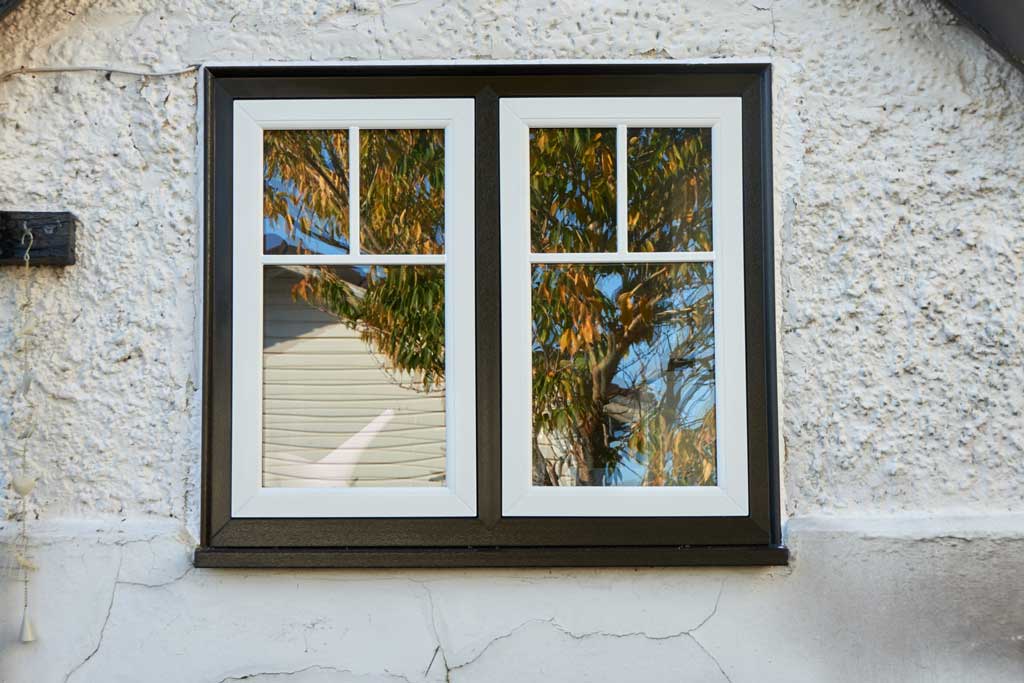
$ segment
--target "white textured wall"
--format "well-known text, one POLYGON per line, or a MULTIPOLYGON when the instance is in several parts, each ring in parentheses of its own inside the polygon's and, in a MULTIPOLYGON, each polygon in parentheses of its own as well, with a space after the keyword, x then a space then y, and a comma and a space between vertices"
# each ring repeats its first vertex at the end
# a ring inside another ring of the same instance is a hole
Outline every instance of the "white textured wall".
MULTIPOLYGON (((0 209, 73 210, 81 220, 77 267, 32 270, 43 329, 35 362, 43 420, 30 458, 41 479, 31 503, 41 568, 32 588, 41 640, 26 647, 11 642, 19 620, 18 584, 6 584, 0 606, 0 678, 12 681, 99 681, 212 681, 298 671, 296 681, 412 680, 573 680, 585 671, 595 680, 970 680, 1020 680, 1024 675, 1024 389, 1024 78, 928 0, 605 2, 325 1, 30 0, 0 23, 0 209), (197 519, 200 396, 196 371, 198 208, 196 63, 230 61, 453 58, 504 59, 581 58, 770 59, 774 67, 776 195, 785 496, 794 561, 788 570, 427 572, 189 572, 188 558, 197 519)), ((20 270, 0 271, 0 431, 7 446, 18 363, 11 352, 20 270)), ((0 466, 3 484, 12 472, 7 456, 0 466)), ((12 514, 15 503, 5 487, 3 505, 12 514)))

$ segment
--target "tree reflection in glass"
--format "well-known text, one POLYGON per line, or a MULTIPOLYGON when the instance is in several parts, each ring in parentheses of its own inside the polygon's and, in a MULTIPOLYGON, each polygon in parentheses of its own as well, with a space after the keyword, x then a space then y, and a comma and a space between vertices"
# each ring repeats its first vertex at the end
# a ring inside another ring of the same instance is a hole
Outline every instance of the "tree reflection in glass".
POLYGON ((627 192, 629 251, 640 252, 711 251, 712 247, 711 134, 710 128, 629 128, 627 148, 627 192))
MULTIPOLYGON (((368 223, 360 229, 365 253, 441 254, 444 250, 444 167, 443 130, 388 130, 360 130, 361 216, 368 223)), ((319 270, 309 270, 298 290, 307 301, 355 321, 372 333, 369 340, 401 370, 419 374, 428 385, 443 381, 443 370, 438 359, 443 356, 443 268, 391 268, 388 278, 369 277, 356 319, 351 308, 355 299, 340 296, 346 292, 319 270), (403 335, 388 335, 399 326, 408 326, 403 335)), ((345 131, 268 131, 265 135, 265 177, 272 177, 274 185, 289 188, 286 197, 269 201, 265 193, 265 222, 281 220, 292 226, 304 226, 302 219, 308 216, 311 224, 328 224, 346 227, 340 251, 300 253, 347 253, 348 186, 345 131)))
POLYGON ((434 254, 444 252, 444 129, 367 129, 360 131, 360 239, 362 252, 369 254, 434 254))
POLYGON ((348 130, 266 130, 264 134, 264 185, 263 210, 264 254, 349 254, 349 227, 348 130))
POLYGON ((616 243, 616 130, 612 128, 536 128, 530 130, 530 214, 532 251, 536 253, 601 252, 614 251, 616 243))
POLYGON ((712 267, 710 263, 602 265, 564 264, 533 265, 533 485, 646 486, 714 485, 715 481, 715 414, 712 267))
MULTIPOLYGON (((269 130, 264 132, 264 234, 265 254, 350 254, 348 130, 269 130)), ((438 254, 444 252, 444 131, 440 129, 369 129, 360 131, 360 248, 364 254, 438 254)))
MULTIPOLYGON (((539 264, 533 266, 533 481, 534 485, 647 486, 712 485, 716 483, 713 296, 711 263, 645 264, 539 264)), ((535 253, 609 252, 615 249, 615 129, 533 129, 530 136, 531 238, 535 253)), ((444 311, 443 268, 390 268, 384 278, 368 277, 358 298, 330 275, 306 270, 292 291, 295 299, 357 325, 366 343, 392 367, 434 390, 443 387, 444 311)), ((710 132, 702 129, 630 129, 629 133, 628 222, 631 251, 711 250, 710 132)), ((443 253, 443 139, 437 132, 361 131, 360 166, 365 188, 360 212, 370 253, 443 253)), ((275 131, 266 147, 265 225, 283 226, 283 234, 322 235, 317 249, 286 241, 294 253, 348 253, 347 139, 343 131, 275 131)))

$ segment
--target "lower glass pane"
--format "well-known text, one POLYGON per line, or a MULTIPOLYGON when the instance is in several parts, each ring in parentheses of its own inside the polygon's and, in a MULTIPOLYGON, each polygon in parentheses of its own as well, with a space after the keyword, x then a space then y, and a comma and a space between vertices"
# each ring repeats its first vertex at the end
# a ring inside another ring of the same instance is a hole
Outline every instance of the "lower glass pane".
POLYGON ((445 486, 446 477, 444 355, 444 266, 398 266, 264 267, 263 341, 263 483, 264 487, 445 486))
POLYGON ((532 266, 532 306, 533 486, 691 486, 716 484, 716 440, 712 263, 706 263, 598 265, 580 264, 550 264, 532 266))

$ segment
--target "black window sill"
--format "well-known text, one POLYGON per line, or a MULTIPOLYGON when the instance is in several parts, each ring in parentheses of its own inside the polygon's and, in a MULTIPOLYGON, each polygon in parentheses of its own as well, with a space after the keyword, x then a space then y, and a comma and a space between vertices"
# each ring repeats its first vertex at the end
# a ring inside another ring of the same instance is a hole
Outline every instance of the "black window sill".
POLYGON ((390 568, 563 567, 728 566, 783 566, 789 563, 789 551, 784 545, 757 545, 753 546, 611 547, 533 547, 395 548, 285 548, 275 549, 253 548, 218 548, 200 547, 195 550, 194 565, 200 568, 390 568))

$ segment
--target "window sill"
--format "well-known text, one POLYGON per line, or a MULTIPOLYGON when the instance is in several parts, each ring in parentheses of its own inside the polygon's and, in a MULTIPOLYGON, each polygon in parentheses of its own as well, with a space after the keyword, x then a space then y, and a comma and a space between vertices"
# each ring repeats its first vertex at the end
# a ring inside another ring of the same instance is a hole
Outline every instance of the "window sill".
POLYGON ((786 566, 789 560, 789 549, 781 545, 760 545, 756 546, 608 547, 370 548, 328 549, 306 548, 196 548, 194 566, 201 568, 377 568, 574 567, 717 566, 786 566))

